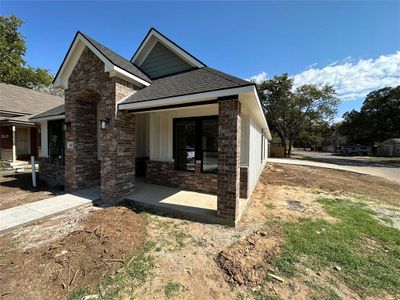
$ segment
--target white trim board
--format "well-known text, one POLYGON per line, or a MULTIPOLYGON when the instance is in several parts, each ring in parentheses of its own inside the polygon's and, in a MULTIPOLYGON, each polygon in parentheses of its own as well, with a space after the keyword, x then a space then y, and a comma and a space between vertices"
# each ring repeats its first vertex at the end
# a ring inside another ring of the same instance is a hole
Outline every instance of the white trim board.
POLYGON ((37 122, 51 120, 56 120, 65 119, 65 115, 63 114, 64 115, 51 116, 37 118, 31 119, 30 118, 31 122, 37 122))

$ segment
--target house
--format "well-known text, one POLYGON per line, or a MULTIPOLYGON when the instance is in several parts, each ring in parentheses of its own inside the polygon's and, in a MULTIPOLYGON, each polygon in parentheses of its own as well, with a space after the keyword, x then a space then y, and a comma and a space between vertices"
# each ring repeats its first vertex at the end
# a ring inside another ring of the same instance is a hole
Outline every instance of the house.
POLYGON ((344 155, 355 155, 364 156, 371 155, 372 151, 372 147, 364 145, 356 144, 348 144, 344 145, 341 145, 337 146, 337 152, 344 155))
POLYGON ((388 139, 377 145, 377 155, 380 156, 385 156, 400 157, 400 138, 391 138, 393 139, 388 139))
POLYGON ((40 134, 37 124, 30 120, 31 117, 45 110, 51 109, 63 103, 63 98, 56 96, 9 84, 0 83, 0 160, 11 165, 18 164, 17 160, 29 160, 31 155, 37 156, 40 147, 39 138, 40 134))
POLYGON ((43 146, 40 159, 41 174, 46 178, 63 178, 66 191, 100 185, 102 200, 111 205, 135 192, 135 179, 144 174, 147 183, 179 187, 189 190, 217 195, 217 216, 232 224, 237 223, 239 212, 239 198, 249 198, 265 165, 268 151, 268 140, 272 138, 254 84, 211 68, 152 27, 130 60, 124 58, 81 32, 77 33, 54 80, 55 86, 65 89, 65 106, 42 113, 30 119, 41 124, 42 132, 42 145, 46 145, 49 136, 57 135, 62 139, 65 133, 65 145, 57 144, 58 150, 43 146), (62 159, 55 158, 59 154, 64 155, 62 159))

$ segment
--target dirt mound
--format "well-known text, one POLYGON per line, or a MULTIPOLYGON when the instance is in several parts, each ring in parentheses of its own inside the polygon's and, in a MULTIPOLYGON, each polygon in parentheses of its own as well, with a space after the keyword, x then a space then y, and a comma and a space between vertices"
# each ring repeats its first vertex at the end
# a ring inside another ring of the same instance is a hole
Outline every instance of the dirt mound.
POLYGON ((0 279, 1 293, 5 299, 59 299, 64 297, 70 292, 95 283, 107 273, 112 273, 119 269, 134 255, 140 250, 143 244, 146 222, 144 218, 128 208, 122 207, 113 207, 90 213, 82 225, 82 229, 74 231, 61 239, 55 241, 45 247, 27 250, 22 253, 15 252, 12 258, 8 258, 6 264, 0 265, 1 275, 0 279))
POLYGON ((276 226, 276 227, 264 229, 257 231, 248 236, 245 240, 241 241, 218 254, 217 262, 221 268, 225 271, 228 276, 228 281, 239 285, 254 286, 261 283, 265 275, 265 271, 269 269, 272 258, 279 252, 279 247, 282 241, 282 229, 276 226))

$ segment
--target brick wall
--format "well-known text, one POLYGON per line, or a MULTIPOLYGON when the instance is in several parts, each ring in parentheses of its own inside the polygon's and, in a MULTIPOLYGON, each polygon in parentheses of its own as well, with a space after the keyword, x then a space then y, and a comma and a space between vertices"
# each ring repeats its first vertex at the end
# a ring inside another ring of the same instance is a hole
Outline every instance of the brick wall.
POLYGON ((246 166, 241 166, 240 169, 240 198, 246 199, 249 197, 248 190, 248 167, 246 166))
POLYGON ((39 179, 44 181, 50 185, 55 186, 64 186, 65 170, 65 169, 64 165, 50 164, 49 165, 48 158, 43 157, 39 157, 38 159, 39 167, 39 179))
POLYGON ((135 135, 135 117, 127 111, 117 111, 117 102, 138 88, 131 84, 117 77, 109 77, 109 73, 104 72, 104 63, 93 53, 89 49, 85 48, 75 67, 68 81, 68 88, 65 92, 65 120, 71 122, 71 130, 66 133, 67 146, 65 156, 65 171, 66 179, 65 186, 67 191, 95 185, 101 184, 101 196, 104 201, 111 204, 129 194, 133 193, 135 178, 135 156, 136 152, 135 135), (97 141, 97 105, 99 105, 99 118, 109 118, 108 128, 100 130, 100 152, 101 160, 98 160, 97 141), (73 147, 68 147, 69 143, 73 147))
POLYGON ((195 172, 175 170, 174 166, 174 162, 162 161, 147 161, 146 166, 146 181, 149 183, 164 185, 183 188, 189 190, 213 194, 217 194, 217 186, 218 178, 217 174, 211 173, 205 173, 201 172, 201 164, 196 164, 195 172))
POLYGON ((241 128, 240 103, 237 96, 231 96, 218 99, 219 108, 218 159, 218 201, 217 205, 218 215, 228 220, 231 225, 235 225, 237 219, 239 206, 238 204, 240 187, 240 136, 241 128))

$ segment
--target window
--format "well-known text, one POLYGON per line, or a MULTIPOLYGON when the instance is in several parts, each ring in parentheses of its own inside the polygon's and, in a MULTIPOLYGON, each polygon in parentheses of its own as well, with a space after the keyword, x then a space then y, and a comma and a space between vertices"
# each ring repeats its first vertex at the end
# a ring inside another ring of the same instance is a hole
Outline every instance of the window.
POLYGON ((218 162, 218 146, 217 142, 218 138, 218 118, 214 116, 212 117, 207 117, 185 118, 174 119, 174 149, 175 169, 180 170, 195 171, 196 160, 201 160, 201 172, 217 172, 218 162))
POLYGON ((64 120, 54 120, 52 121, 48 121, 48 149, 49 163, 54 164, 59 164, 63 165, 64 163, 65 140, 63 127, 64 123, 64 120))
POLYGON ((218 118, 212 118, 210 119, 206 119, 202 120, 202 129, 201 133, 202 139, 202 153, 201 157, 202 165, 202 172, 217 172, 218 168, 218 118))

